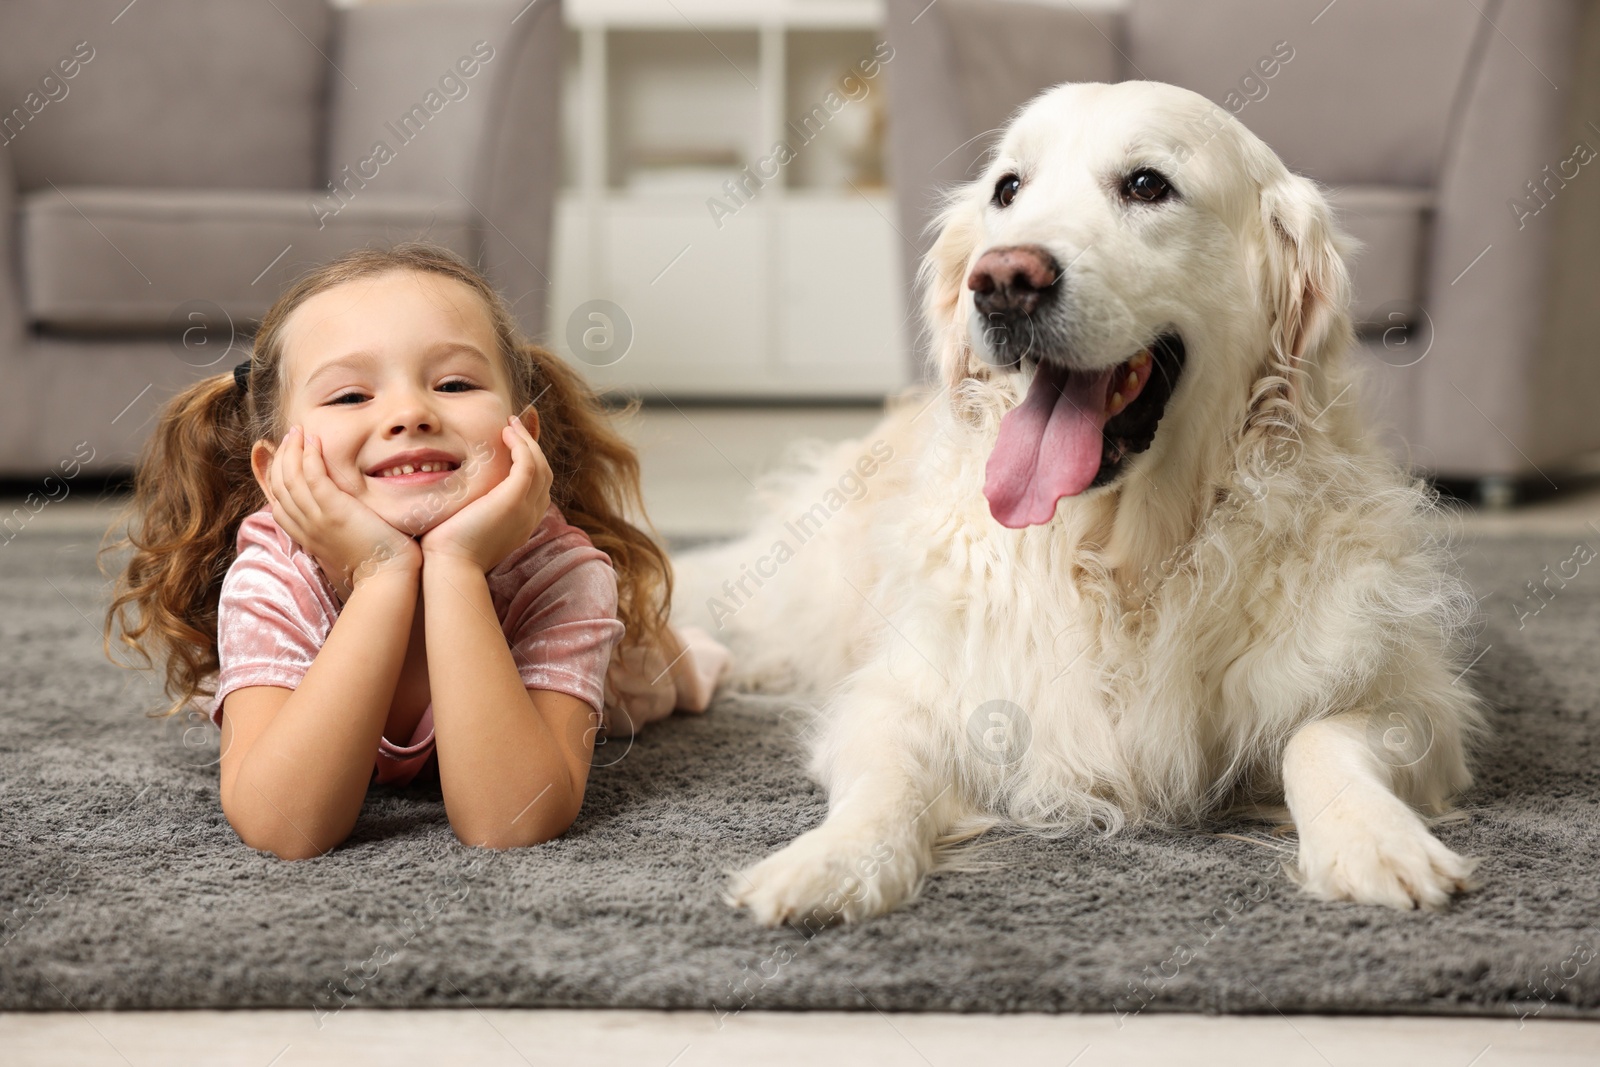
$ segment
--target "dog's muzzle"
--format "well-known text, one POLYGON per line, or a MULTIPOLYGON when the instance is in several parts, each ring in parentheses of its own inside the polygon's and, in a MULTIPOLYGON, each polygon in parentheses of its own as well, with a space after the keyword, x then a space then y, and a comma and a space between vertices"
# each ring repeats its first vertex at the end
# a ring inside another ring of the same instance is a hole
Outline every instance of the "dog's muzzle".
POLYGON ((982 322, 982 336, 977 347, 983 360, 997 367, 1016 369, 1025 356, 1040 357, 1049 330, 1044 318, 1060 300, 1064 282, 1060 265, 1049 250, 1038 244, 994 247, 983 254, 974 265, 965 283, 973 293, 974 306, 982 322))

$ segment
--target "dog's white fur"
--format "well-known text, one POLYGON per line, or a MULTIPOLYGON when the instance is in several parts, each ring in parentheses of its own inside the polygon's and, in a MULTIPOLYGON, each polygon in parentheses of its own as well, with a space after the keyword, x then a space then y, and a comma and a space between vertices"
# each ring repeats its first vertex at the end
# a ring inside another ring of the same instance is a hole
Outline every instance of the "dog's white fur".
POLYGON ((809 691, 816 699, 810 770, 830 796, 826 821, 728 881, 728 898, 765 923, 874 916, 909 900, 946 848, 1000 822, 1050 833, 1130 824, 1191 825, 1222 811, 1288 814, 1298 831, 1298 882, 1318 897, 1434 909, 1468 886, 1475 863, 1443 846, 1417 811, 1438 815, 1470 780, 1468 757, 1485 730, 1485 706, 1464 677, 1476 602, 1455 571, 1437 494, 1390 463, 1362 416, 1344 254, 1352 250, 1315 183, 1291 173, 1259 139, 1199 95, 1162 83, 1062 84, 1020 110, 981 178, 953 192, 923 272, 926 314, 942 376, 939 391, 897 398, 874 433, 813 454, 762 484, 768 513, 745 539, 677 559, 676 616, 705 624, 734 647, 734 688, 809 691), (1041 243, 1062 263, 1076 358, 1111 366, 1174 326, 1188 349, 1184 371, 1152 443, 1114 483, 1061 500, 1050 523, 1014 531, 992 519, 982 491, 1001 416, 1021 401, 1032 373, 999 371, 975 353, 968 271, 987 248, 1041 243), (1139 165, 1168 176, 1183 198, 1155 209, 1118 200, 1115 181, 1139 165), (1026 749, 997 759, 982 743, 1000 726, 1025 734, 1026 749), (1024 188, 1005 211, 990 202, 998 177, 1021 172, 1024 188), (811 536, 801 544, 794 523, 809 512, 811 536))

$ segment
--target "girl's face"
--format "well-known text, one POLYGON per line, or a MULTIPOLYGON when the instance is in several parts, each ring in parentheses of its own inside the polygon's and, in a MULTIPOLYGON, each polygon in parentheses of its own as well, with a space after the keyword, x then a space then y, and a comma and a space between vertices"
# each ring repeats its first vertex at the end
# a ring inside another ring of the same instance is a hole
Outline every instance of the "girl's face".
MULTIPOLYGON (((429 272, 401 269, 336 285, 305 300, 283 323, 282 348, 287 385, 285 422, 317 437, 331 479, 398 529, 419 536, 484 495, 510 473, 511 455, 500 434, 512 412, 510 381, 480 294, 456 279, 429 272), (447 472, 396 475, 392 469, 409 461, 413 467, 443 461, 447 472)), ((252 450, 252 467, 265 490, 276 444, 262 440, 252 450)), ((537 420, 524 419, 537 438, 537 420)))

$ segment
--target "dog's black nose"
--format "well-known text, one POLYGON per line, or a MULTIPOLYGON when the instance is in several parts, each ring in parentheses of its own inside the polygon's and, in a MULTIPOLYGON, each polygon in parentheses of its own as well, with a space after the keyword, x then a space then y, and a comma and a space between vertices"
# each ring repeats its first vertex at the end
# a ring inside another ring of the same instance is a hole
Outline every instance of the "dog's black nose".
POLYGON ((1007 314, 1033 315, 1042 302, 1054 297, 1061 274, 1059 264, 1048 250, 1038 245, 1020 245, 994 248, 983 254, 974 266, 966 284, 973 291, 976 308, 984 315, 1007 314))

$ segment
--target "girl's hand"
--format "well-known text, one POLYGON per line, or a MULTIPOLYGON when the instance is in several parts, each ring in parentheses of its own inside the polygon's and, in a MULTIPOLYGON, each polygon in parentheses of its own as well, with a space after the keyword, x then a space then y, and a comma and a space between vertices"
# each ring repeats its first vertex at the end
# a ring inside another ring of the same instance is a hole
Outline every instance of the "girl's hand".
POLYGON ((337 484, 328 473, 315 435, 305 441, 299 427, 292 427, 273 457, 269 470, 270 500, 274 520, 315 559, 344 603, 358 584, 377 573, 422 566, 422 550, 415 539, 395 527, 337 484))
POLYGON ((553 475, 546 458, 522 421, 512 416, 501 432, 503 441, 511 448, 512 468, 506 478, 484 495, 423 535, 420 545, 424 558, 463 559, 485 574, 528 540, 549 509, 553 475))

